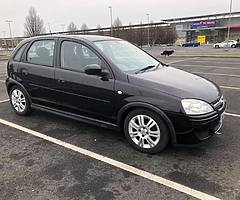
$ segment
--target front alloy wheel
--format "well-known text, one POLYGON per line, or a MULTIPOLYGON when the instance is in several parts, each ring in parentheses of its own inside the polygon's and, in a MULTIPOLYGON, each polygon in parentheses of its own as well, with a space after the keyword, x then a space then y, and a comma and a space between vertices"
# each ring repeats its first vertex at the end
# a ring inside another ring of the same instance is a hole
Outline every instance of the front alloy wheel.
POLYGON ((146 115, 137 115, 131 119, 129 124, 128 127, 128 131, 131 138, 134 143, 140 147, 146 149, 155 147, 158 143, 160 139, 160 130, 158 124, 150 117, 146 115))
POLYGON ((124 129, 125 135, 130 144, 131 144, 137 149, 143 152, 151 153, 155 153, 160 151, 162 150, 167 146, 169 138, 168 134, 169 135, 167 127, 163 119, 159 116, 153 112, 143 109, 137 109, 139 110, 135 110, 128 115, 125 120, 124 129))

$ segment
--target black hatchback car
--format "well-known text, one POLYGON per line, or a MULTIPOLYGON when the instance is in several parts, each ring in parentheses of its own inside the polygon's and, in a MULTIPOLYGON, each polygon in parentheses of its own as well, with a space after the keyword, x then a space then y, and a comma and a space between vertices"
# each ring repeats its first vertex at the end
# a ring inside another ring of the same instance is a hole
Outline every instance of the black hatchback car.
POLYGON ((116 128, 124 132, 129 143, 137 149, 143 152, 154 153, 162 150, 171 142, 172 144, 181 143, 185 144, 194 143, 208 139, 221 128, 226 104, 219 87, 213 83, 201 77, 168 66, 137 47, 121 39, 99 36, 55 35, 57 36, 43 36, 26 39, 19 44, 13 53, 7 65, 8 76, 6 84, 13 110, 19 115, 26 115, 30 113, 32 108, 38 109, 101 126, 116 128))

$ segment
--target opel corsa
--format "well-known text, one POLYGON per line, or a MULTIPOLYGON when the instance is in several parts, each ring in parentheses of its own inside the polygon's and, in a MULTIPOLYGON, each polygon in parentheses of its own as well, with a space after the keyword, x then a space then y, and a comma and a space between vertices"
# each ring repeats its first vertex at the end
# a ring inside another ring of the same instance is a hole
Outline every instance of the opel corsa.
POLYGON ((28 115, 33 108, 53 113, 86 122, 106 127, 116 128, 124 132, 126 138, 131 145, 142 152, 154 153, 164 150, 169 143, 175 144, 179 143, 184 144, 198 143, 211 137, 222 127, 223 115, 226 105, 224 98, 218 86, 212 82, 196 75, 168 66, 139 48, 123 40, 116 38, 99 36, 57 35, 55 36, 45 36, 30 38, 21 42, 14 51, 7 65, 8 78, 5 82, 13 110, 19 115, 28 115))

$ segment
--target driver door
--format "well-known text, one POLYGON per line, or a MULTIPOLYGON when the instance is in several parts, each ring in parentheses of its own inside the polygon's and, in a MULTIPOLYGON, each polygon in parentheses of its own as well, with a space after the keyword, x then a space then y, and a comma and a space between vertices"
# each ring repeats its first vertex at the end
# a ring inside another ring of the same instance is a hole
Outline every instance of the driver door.
POLYGON ((95 52, 85 45, 77 42, 69 41, 66 40, 61 42, 60 49, 60 61, 59 66, 56 70, 55 74, 56 82, 56 91, 58 91, 58 103, 63 106, 68 111, 81 115, 85 115, 91 117, 105 120, 109 121, 112 117, 115 103, 114 102, 114 80, 107 65, 95 52), (104 70, 108 70, 110 75, 107 80, 103 80, 102 77, 97 76, 93 75, 88 75, 84 72, 84 68, 91 64, 96 64, 101 66, 104 70))

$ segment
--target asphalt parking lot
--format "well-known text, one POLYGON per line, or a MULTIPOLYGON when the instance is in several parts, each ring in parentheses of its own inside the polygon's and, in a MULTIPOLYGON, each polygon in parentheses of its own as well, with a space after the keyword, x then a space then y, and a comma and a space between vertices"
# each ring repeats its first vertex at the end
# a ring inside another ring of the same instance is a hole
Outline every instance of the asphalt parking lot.
POLYGON ((174 67, 200 75, 218 84, 224 93, 228 106, 226 112, 224 125, 221 131, 222 135, 215 136, 210 140, 194 147, 169 147, 164 152, 154 155, 143 154, 134 150, 125 140, 122 133, 82 123, 61 117, 35 110, 30 117, 20 117, 15 115, 10 107, 5 89, 4 80, 6 76, 6 62, 0 62, 0 119, 28 128, 27 130, 14 126, 10 127, 0 121, 0 199, 7 200, 13 200, 18 199, 25 200, 54 200, 63 199, 69 200, 88 199, 92 200, 125 199, 153 200, 166 199, 195 199, 200 196, 194 192, 198 191, 209 196, 202 196, 203 199, 212 199, 216 198, 234 200, 240 200, 240 135, 239 131, 240 125, 240 58, 229 58, 171 57, 161 58, 165 63, 169 63, 174 67), (103 162, 88 153, 84 154, 79 151, 72 151, 68 144, 88 150, 102 156, 113 159, 111 162, 103 162), (59 145, 40 137, 32 136, 31 130, 62 141, 64 145, 59 145), (123 164, 129 165, 141 170, 141 173, 131 173, 123 164), (143 171, 156 175, 159 181, 151 180, 150 176, 145 177, 143 171), (189 190, 181 189, 182 185, 195 190, 186 193, 189 190), (164 184, 164 180, 169 180, 176 184, 171 185, 164 184), (115 167, 110 163, 114 161, 121 161, 115 167))

